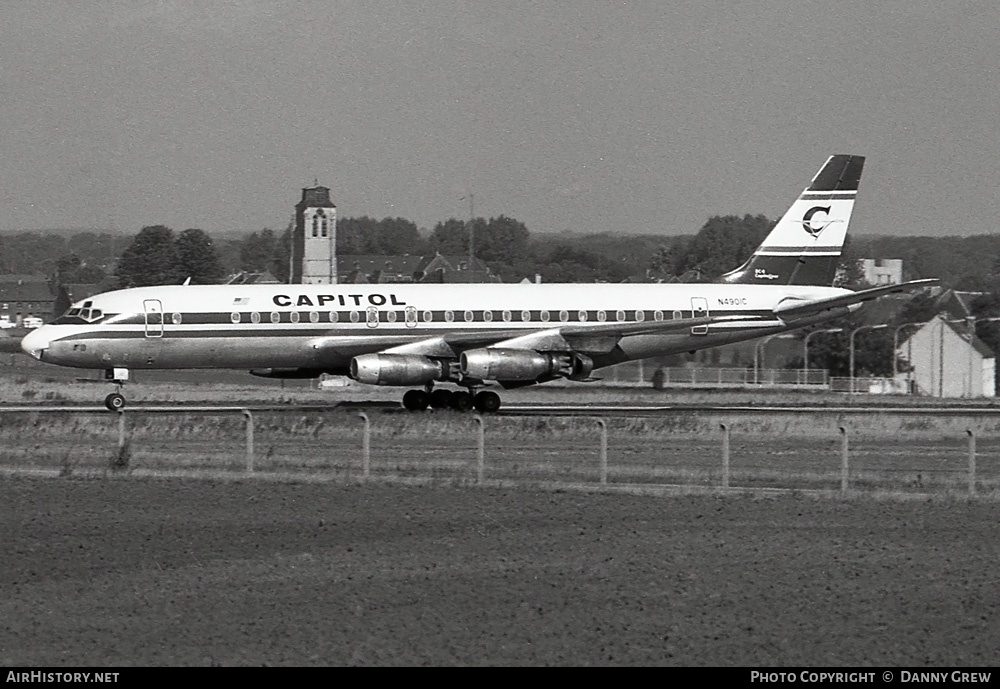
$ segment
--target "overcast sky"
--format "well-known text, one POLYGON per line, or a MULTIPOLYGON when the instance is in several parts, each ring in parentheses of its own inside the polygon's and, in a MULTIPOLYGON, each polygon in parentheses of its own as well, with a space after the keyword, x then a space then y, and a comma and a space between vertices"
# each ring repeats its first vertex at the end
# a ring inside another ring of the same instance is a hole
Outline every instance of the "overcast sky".
POLYGON ((852 229, 855 234, 974 234, 994 231, 1000 144, 1000 4, 992 0, 786 0, 667 2, 358 1, 248 0, 175 2, 34 0, 5 3, 0 11, 1 231, 53 228, 110 228, 130 234, 151 223, 210 231, 285 227, 304 186, 329 185, 341 216, 402 216, 429 230, 438 221, 470 214, 465 194, 474 193, 476 216, 512 215, 534 231, 692 234, 713 214, 781 214, 831 152, 868 156, 852 229))

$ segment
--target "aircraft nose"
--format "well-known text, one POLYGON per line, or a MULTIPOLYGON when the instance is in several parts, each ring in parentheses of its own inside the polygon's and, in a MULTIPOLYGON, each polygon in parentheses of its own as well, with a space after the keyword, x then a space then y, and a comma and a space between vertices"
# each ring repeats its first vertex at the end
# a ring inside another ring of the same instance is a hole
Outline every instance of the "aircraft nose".
POLYGON ((42 360, 43 354, 48 347, 51 339, 44 326, 42 326, 29 332, 22 338, 21 345, 22 350, 29 355, 38 360, 42 360))

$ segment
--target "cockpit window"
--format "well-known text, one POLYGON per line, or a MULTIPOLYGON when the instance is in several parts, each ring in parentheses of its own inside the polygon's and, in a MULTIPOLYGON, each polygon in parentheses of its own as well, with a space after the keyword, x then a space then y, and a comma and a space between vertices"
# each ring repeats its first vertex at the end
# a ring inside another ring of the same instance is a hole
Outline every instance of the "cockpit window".
POLYGON ((53 322, 53 324, 84 324, 93 323, 102 319, 103 315, 102 309, 92 308, 93 300, 84 301, 82 306, 76 306, 71 308, 64 314, 53 322))

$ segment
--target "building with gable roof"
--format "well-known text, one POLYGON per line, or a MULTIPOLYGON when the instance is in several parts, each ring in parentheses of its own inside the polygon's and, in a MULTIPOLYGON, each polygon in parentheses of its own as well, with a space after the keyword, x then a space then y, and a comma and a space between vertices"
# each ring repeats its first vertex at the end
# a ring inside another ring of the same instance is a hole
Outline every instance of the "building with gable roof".
POLYGON ((972 321, 952 320, 941 313, 913 332, 899 346, 895 353, 900 361, 908 363, 912 370, 899 374, 897 379, 909 382, 913 392, 934 397, 962 397, 967 398, 994 397, 996 369, 994 352, 973 333, 972 321))

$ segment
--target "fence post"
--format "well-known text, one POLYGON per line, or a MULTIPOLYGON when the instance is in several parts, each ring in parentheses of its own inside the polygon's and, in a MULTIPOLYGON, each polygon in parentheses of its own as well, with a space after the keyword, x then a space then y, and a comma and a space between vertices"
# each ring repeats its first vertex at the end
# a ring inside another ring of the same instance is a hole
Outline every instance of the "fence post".
POLYGON ((485 433, 484 422, 482 418, 479 414, 474 414, 473 418, 478 427, 477 452, 477 479, 480 483, 484 480, 485 468, 485 433))
POLYGON ((245 469, 247 474, 252 474, 254 470, 254 420, 251 411, 248 409, 242 409, 241 411, 245 419, 245 433, 246 437, 245 452, 245 469))
POLYGON ((839 430, 841 434, 841 492, 847 493, 849 486, 849 444, 847 428, 840 425, 839 430))
POLYGON ((597 419, 597 423, 599 427, 601 436, 600 441, 600 482, 602 485, 607 484, 608 464, 607 452, 608 446, 608 434, 606 421, 603 419, 597 419))
POLYGON ((722 488, 729 488, 730 470, 730 428, 724 422, 720 426, 722 433, 722 488))
POLYGON ((967 429, 968 439, 968 453, 969 465, 968 484, 970 497, 976 497, 976 438, 973 429, 967 429))
POLYGON ((357 415, 363 421, 362 450, 362 479, 368 479, 370 475, 370 420, 366 413, 362 412, 357 415))

